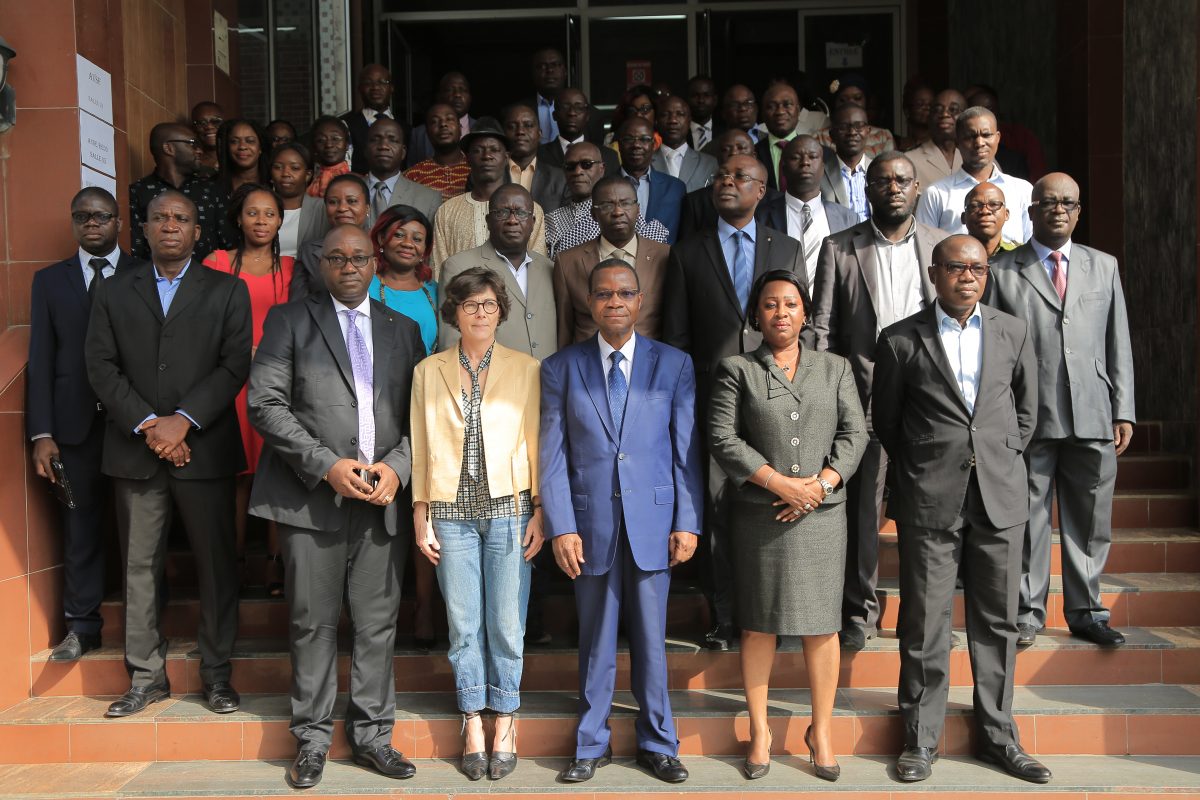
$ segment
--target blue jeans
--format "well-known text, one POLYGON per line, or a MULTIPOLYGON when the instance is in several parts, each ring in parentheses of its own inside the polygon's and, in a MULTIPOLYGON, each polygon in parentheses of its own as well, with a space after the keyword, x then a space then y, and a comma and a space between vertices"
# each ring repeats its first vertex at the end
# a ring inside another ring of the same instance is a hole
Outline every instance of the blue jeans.
POLYGON ((434 519, 432 524, 441 548, 441 558, 436 571, 447 610, 450 643, 449 658, 454 673, 459 709, 464 712, 477 712, 487 708, 508 714, 520 708, 519 690, 523 666, 523 641, 531 576, 530 564, 524 560, 521 542, 530 516, 522 516, 466 522, 434 519))

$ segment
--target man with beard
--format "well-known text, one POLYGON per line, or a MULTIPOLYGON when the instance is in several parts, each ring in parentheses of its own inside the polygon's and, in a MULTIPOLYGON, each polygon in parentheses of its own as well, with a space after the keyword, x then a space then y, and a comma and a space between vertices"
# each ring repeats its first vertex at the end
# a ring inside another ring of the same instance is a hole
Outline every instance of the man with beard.
POLYGON ((508 107, 504 112, 502 120, 511 145, 508 168, 512 182, 521 185, 547 213, 555 210, 562 204, 565 193, 565 182, 562 170, 539 160, 538 155, 541 135, 535 109, 525 105, 518 104, 508 107))
POLYGON ((860 106, 849 104, 840 107, 834 111, 830 130, 835 152, 826 156, 822 193, 825 200, 838 203, 852 210, 860 222, 869 219, 870 211, 866 190, 866 174, 871 158, 864 153, 865 137, 869 125, 866 111, 860 106))
POLYGON ((464 193, 470 169, 461 146, 461 128, 454 109, 449 104, 439 103, 430 107, 425 116, 425 126, 433 152, 432 156, 411 166, 404 173, 406 178, 440 192, 444 201, 464 193))

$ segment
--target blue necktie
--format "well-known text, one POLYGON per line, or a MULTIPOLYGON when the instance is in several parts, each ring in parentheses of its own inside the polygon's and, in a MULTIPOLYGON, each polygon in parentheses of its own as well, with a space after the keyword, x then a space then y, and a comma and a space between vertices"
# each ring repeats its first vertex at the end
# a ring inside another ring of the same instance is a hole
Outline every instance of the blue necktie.
POLYGON ((753 246, 746 232, 740 230, 734 232, 735 242, 735 251, 733 275, 735 288, 743 314, 745 314, 748 304, 753 275, 753 246))
POLYGON ((609 355, 612 363, 608 376, 608 396, 610 411, 616 432, 620 434, 622 426, 628 391, 627 381, 620 367, 624 357, 620 351, 615 351, 609 355))

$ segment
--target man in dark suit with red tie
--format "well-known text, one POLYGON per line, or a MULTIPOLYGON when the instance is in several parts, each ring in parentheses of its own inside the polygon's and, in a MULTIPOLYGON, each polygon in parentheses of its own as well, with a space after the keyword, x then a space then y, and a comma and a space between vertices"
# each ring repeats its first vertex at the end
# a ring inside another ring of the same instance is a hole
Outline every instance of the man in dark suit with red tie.
POLYGON ((101 518, 108 487, 99 469, 105 415, 87 379, 84 346, 92 299, 101 281, 142 262, 119 250, 116 239, 122 227, 115 198, 103 188, 87 187, 78 192, 71 202, 72 230, 80 249, 72 257, 37 271, 32 282, 30 347, 27 377, 27 432, 33 443, 33 461, 37 474, 55 484, 51 461, 61 460, 76 507, 63 509, 64 565, 63 609, 67 634, 50 655, 52 661, 73 661, 100 645, 101 618, 100 607, 104 591, 104 559, 101 518))

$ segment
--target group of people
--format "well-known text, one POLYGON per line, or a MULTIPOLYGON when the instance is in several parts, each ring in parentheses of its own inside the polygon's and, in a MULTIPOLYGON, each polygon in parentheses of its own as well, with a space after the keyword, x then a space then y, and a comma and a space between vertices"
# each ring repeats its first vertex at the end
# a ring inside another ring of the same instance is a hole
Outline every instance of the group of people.
POLYGON ((743 768, 747 780, 767 775, 773 747, 766 702, 778 636, 801 636, 812 695, 812 722, 804 737, 816 775, 838 780, 831 719, 842 657, 878 634, 878 534, 883 507, 898 526, 901 602, 899 703, 905 734, 896 776, 914 782, 930 776, 944 722, 955 580, 965 589, 979 757, 1029 781, 1048 782, 1051 773, 1023 750, 1010 712, 1015 659, 1046 623, 1053 497, 1059 498, 1064 612, 1072 633, 1103 646, 1119 646, 1097 583, 1107 555, 1116 458, 1128 445, 1135 417, 1128 326, 1115 258, 1071 241, 1081 210, 1079 186, 1062 172, 1029 183, 1000 168, 1002 133, 993 112, 953 91, 912 90, 908 154, 870 120, 866 81, 849 75, 834 90, 831 119, 801 102, 797 86, 779 80, 757 98, 743 85, 725 90, 721 130, 713 81, 697 75, 683 97, 639 86, 626 93, 609 141, 582 91, 566 86, 563 54, 546 48, 532 61, 536 97, 476 120, 465 75, 445 75, 423 125, 409 133, 390 113, 391 76, 369 65, 358 80, 363 109, 312 124, 310 152, 289 124, 226 120, 211 102, 193 110, 194 127, 162 122, 149 135, 156 170, 130 187, 132 256, 118 249, 119 206, 104 189, 83 188, 70 205, 78 253, 34 275, 27 421, 38 475, 71 481, 73 507, 64 510, 66 635, 50 658, 68 662, 99 646, 103 571, 101 508, 113 497, 123 557, 127 691, 107 712, 123 718, 169 696, 159 599, 168 530, 176 509, 195 554, 203 699, 215 714, 241 705, 230 679, 246 515, 269 521, 270 578, 289 606, 292 726, 299 747, 287 781, 299 789, 319 783, 332 737, 339 614, 348 608, 353 638, 345 727, 355 761, 392 778, 410 778, 416 767, 390 745, 395 714, 393 655, 404 565, 416 557, 417 639, 431 639, 434 582, 444 599, 467 777, 500 780, 515 770, 523 654, 546 570, 555 564, 573 583, 579 626, 580 719, 564 782, 588 781, 608 761, 618 628, 629 638, 639 763, 667 783, 686 781, 669 701, 665 636, 671 569, 700 553, 713 626, 702 644, 724 650, 738 640, 751 736, 743 768), (496 717, 490 746, 482 715, 496 717))

